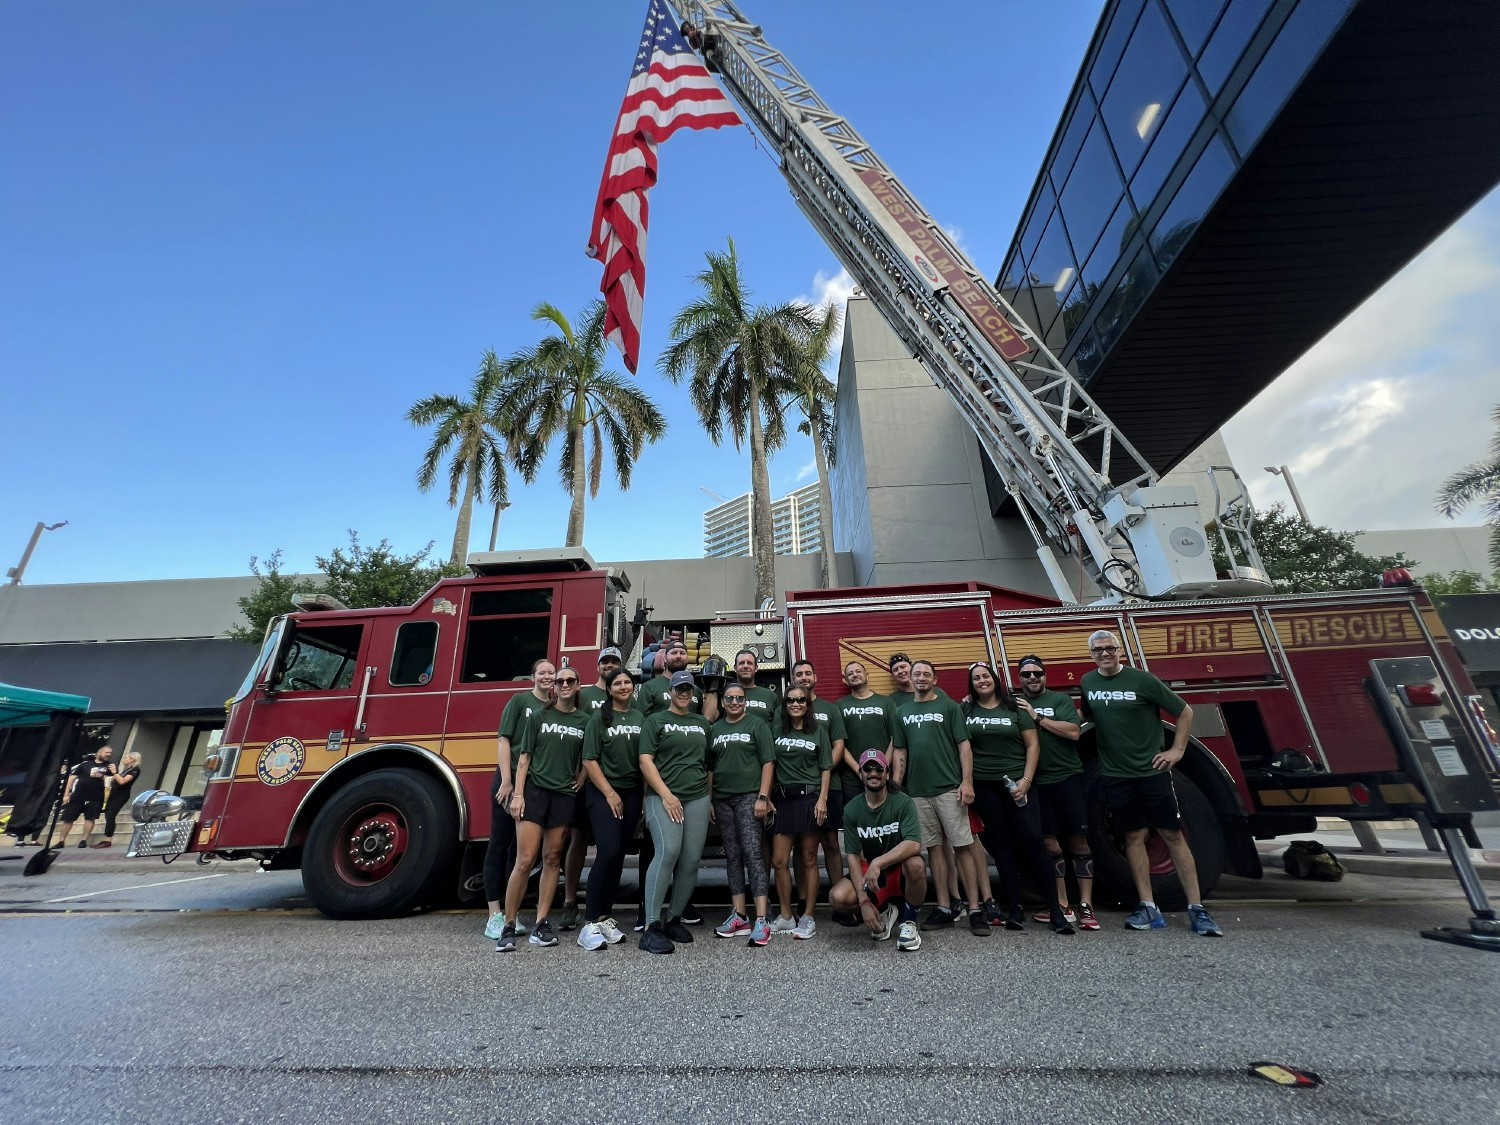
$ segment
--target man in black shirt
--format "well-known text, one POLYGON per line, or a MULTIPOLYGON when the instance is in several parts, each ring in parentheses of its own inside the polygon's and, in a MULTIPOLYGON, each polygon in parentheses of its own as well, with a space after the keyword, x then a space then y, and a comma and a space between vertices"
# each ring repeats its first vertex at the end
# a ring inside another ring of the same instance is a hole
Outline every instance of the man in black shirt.
POLYGON ((105 779, 113 776, 115 772, 112 762, 113 748, 105 745, 71 770, 62 808, 59 815, 61 834, 54 846, 59 849, 65 848, 74 823, 81 814, 84 820, 84 836, 78 847, 86 848, 103 803, 105 792, 105 779))

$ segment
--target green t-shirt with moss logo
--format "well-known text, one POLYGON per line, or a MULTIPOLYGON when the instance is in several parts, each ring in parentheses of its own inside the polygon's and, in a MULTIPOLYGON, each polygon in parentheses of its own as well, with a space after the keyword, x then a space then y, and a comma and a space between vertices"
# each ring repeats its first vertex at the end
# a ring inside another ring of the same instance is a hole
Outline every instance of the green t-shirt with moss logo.
POLYGON ((865 699, 860 699, 850 694, 839 699, 835 705, 842 716, 846 733, 846 748, 857 761, 866 750, 876 749, 886 753, 893 739, 893 728, 898 700, 876 693, 865 699))
MULTIPOLYGON (((827 735, 831 751, 834 744, 840 741, 847 742, 847 732, 840 709, 834 703, 820 697, 814 699, 809 711, 816 719, 827 735)), ((857 783, 857 776, 840 760, 832 769, 831 786, 837 786, 847 783, 852 785, 857 783)))
POLYGON ((578 707, 591 715, 596 713, 604 707, 609 697, 606 690, 595 685, 591 685, 581 688, 578 698, 578 707))
POLYGON ((598 711, 590 718, 585 734, 583 756, 584 760, 596 760, 608 783, 617 790, 637 788, 640 784, 639 751, 645 717, 633 708, 621 713, 610 708, 598 711))
POLYGON ((800 731, 792 730, 774 735, 776 765, 774 777, 777 785, 817 787, 821 785, 821 772, 832 768, 832 751, 828 735, 821 723, 800 731))
POLYGON ((668 709, 648 715, 644 721, 639 754, 651 757, 662 780, 672 794, 684 803, 707 795, 707 756, 710 737, 710 724, 697 714, 678 715, 668 709))
POLYGON ((746 713, 760 718, 773 728, 781 716, 781 698, 771 689, 759 686, 744 688, 746 696, 746 713))
MULTIPOLYGON (((1051 784, 1082 773, 1082 765, 1078 751, 1078 743, 1053 733, 1039 721, 1036 723, 1040 746, 1039 762, 1035 782, 1039 784, 1051 784)), ((1076 724, 1080 722, 1078 712, 1070 696, 1062 692, 1045 690, 1029 700, 1039 719, 1049 718, 1076 724)))
POLYGON ((1084 712, 1094 721, 1100 773, 1105 776, 1124 777, 1148 777, 1158 772, 1152 766, 1152 759, 1165 748, 1160 712, 1164 710, 1175 716, 1181 713, 1187 704, 1160 680, 1150 673, 1125 665, 1111 678, 1094 671, 1085 673, 1080 682, 1084 712))
POLYGON ((972 702, 967 705, 966 726, 973 756, 973 776, 976 781, 1001 781, 1006 775, 1019 783, 1024 774, 1026 752, 1022 731, 1035 729, 1035 722, 1023 712, 1009 710, 998 704, 988 709, 972 702))
POLYGON ((776 760, 770 728, 757 715, 748 715, 734 724, 723 718, 712 725, 707 769, 713 774, 712 796, 716 800, 725 800, 733 796, 759 792, 763 764, 776 760))
MULTIPOLYGON (((670 679, 666 676, 657 676, 642 684, 637 690, 634 700, 634 708, 648 717, 658 712, 670 710, 670 679)), ((701 690, 695 686, 692 695, 692 702, 689 709, 693 714, 701 714, 703 694, 701 690)))
POLYGON ((900 707, 897 716, 898 721, 894 734, 894 746, 907 750, 907 760, 903 789, 914 797, 933 797, 957 788, 963 780, 958 745, 967 738, 965 718, 959 705, 947 696, 936 696, 924 703, 911 698, 900 707))
POLYGON ((856 797, 845 803, 843 815, 843 847, 846 855, 858 855, 867 863, 879 858, 904 841, 921 842, 920 821, 914 801, 906 793, 889 792, 880 808, 872 808, 865 794, 856 797))
POLYGON ((585 732, 590 717, 579 708, 567 713, 553 708, 540 708, 528 719, 521 749, 522 756, 529 755, 528 781, 541 788, 560 793, 572 793, 580 765, 585 732))
POLYGON ((503 710, 497 736, 508 738, 510 742, 510 755, 511 777, 514 782, 519 761, 520 743, 524 734, 526 723, 534 712, 546 706, 545 702, 537 699, 534 693, 528 689, 513 696, 508 700, 503 710))

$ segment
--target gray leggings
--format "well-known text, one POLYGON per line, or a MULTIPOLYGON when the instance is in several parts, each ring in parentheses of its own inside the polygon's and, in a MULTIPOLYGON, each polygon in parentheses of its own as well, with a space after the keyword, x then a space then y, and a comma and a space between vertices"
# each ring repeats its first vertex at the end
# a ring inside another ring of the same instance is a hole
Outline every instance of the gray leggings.
POLYGON ((724 845, 729 890, 733 896, 745 893, 746 870, 752 895, 760 898, 768 895, 768 873, 760 847, 762 824, 754 815, 757 794, 753 792, 714 802, 715 814, 724 845))
POLYGON ((656 853, 649 866, 645 881, 646 918, 648 925, 660 920, 664 888, 670 881, 672 892, 669 915, 680 916, 696 887, 699 866, 708 828, 709 799, 707 795, 683 803, 683 823, 674 823, 666 811, 661 797, 650 792, 644 799, 645 819, 655 845, 656 853))

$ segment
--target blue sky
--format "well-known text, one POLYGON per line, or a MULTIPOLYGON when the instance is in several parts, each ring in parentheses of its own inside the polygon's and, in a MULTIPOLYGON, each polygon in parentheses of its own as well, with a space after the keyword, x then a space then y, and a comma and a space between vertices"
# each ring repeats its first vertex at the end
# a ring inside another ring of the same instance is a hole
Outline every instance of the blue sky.
MULTIPOLYGON (((413 479, 427 436, 403 420, 409 404, 430 392, 462 392, 486 347, 504 354, 539 338, 529 310, 545 299, 574 314, 596 295, 600 268, 583 254, 602 162, 647 5, 637 0, 547 6, 245 0, 115 3, 52 2, 0 6, 0 99, 8 106, 7 174, 0 178, 0 352, 9 425, 0 452, 0 561, 12 566, 37 520, 70 522, 44 538, 26 576, 31 583, 245 574, 249 557, 283 548, 289 569, 308 569, 351 529, 410 551, 431 540, 446 555, 455 517, 442 494, 417 492, 413 479)), ((1098 4, 952 3, 939 19, 914 23, 910 4, 745 0, 745 7, 834 108, 846 114, 989 275, 999 266, 1099 12, 1098 4)), ((687 299, 705 251, 736 239, 749 285, 764 302, 836 292, 837 263, 795 208, 771 159, 745 129, 680 134, 664 146, 652 213, 641 383, 669 415, 670 435, 641 459, 629 494, 607 483, 589 507, 586 544, 598 559, 699 555, 702 510, 749 487, 748 457, 707 444, 685 398, 653 370, 670 315, 687 299)), ((500 545, 533 548, 562 542, 568 499, 550 470, 530 489, 514 484, 500 545)), ((1469 300, 1494 292, 1497 237, 1489 200, 1464 225, 1469 300)), ((771 466, 777 495, 809 479, 810 448, 799 438, 771 466)), ((1445 438, 1446 472, 1483 452, 1483 402, 1468 446, 1445 438)), ((1398 405, 1373 421, 1412 416, 1413 372, 1391 374, 1398 405)), ((1350 460, 1347 450, 1297 474, 1318 517, 1320 465, 1350 460)), ((1311 439, 1294 435, 1295 450, 1251 448, 1254 464, 1292 462, 1311 439)), ((1341 367, 1317 385, 1355 396, 1341 367)), ((488 512, 478 511, 472 546, 488 540, 488 512)))

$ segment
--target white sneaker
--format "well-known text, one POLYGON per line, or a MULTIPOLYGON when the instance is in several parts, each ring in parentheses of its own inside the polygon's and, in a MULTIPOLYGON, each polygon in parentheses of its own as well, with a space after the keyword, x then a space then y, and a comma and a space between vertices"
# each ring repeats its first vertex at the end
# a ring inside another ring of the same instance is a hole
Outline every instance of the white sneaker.
POLYGON ((877 932, 871 932, 872 940, 879 941, 889 940, 895 928, 900 915, 899 909, 893 904, 888 904, 881 912, 881 930, 877 932))
POLYGON ((583 926, 579 931, 577 939, 577 944, 586 950, 592 951, 602 949, 609 943, 599 924, 590 923, 583 926))
POLYGON ((915 921, 905 921, 900 924, 897 937, 897 949, 903 951, 914 951, 920 949, 922 942, 921 934, 915 921))
POLYGON ((608 944, 617 944, 624 940, 625 934, 618 926, 614 919, 610 917, 602 920, 596 924, 608 944))
POLYGON ((491 914, 484 930, 484 938, 491 940, 498 940, 503 932, 506 920, 503 911, 491 914))
POLYGON ((805 914, 799 919, 792 932, 794 938, 801 939, 809 939, 813 937, 816 931, 816 924, 813 916, 805 914))
POLYGON ((770 927, 772 934, 785 933, 793 933, 797 928, 798 923, 793 919, 784 915, 778 915, 772 922, 770 927))

